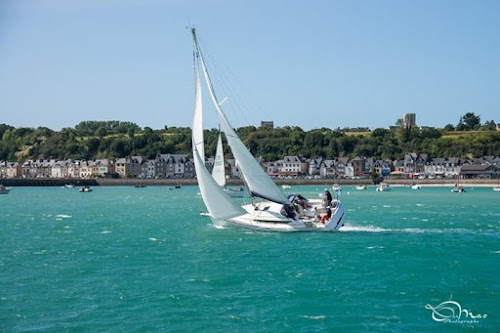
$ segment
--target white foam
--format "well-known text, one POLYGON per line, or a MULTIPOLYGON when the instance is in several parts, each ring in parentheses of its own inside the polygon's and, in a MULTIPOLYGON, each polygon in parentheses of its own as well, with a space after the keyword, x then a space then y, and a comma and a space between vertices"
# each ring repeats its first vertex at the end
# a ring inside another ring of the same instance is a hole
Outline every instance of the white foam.
POLYGON ((323 315, 315 316, 303 315, 301 316, 300 317, 313 320, 323 320, 327 317, 323 315))
POLYGON ((100 233, 102 234, 107 234, 112 233, 112 231, 106 230, 105 230, 100 233))
POLYGON ((374 226, 349 226, 347 225, 339 229, 340 232, 364 232, 379 233, 383 232, 387 233, 391 232, 408 233, 468 233, 475 232, 470 230, 464 229, 448 229, 426 228, 382 228, 374 226))
POLYGON ((69 218, 73 217, 71 215, 59 214, 57 215, 56 216, 56 217, 61 218, 69 218))

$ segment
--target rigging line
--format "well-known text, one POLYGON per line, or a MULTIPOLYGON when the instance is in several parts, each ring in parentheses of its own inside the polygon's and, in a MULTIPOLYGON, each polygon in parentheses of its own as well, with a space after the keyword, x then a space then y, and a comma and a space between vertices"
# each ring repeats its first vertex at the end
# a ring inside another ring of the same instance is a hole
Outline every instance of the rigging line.
POLYGON ((203 52, 205 63, 211 74, 212 80, 215 79, 219 91, 222 89, 228 92, 228 95, 233 96, 230 100, 231 105, 236 113, 232 112, 233 115, 239 116, 239 118, 243 118, 243 123, 249 126, 253 125, 248 121, 247 114, 251 114, 250 108, 247 104, 243 102, 246 99, 236 90, 241 90, 241 84, 237 85, 234 82, 240 83, 240 81, 231 69, 223 62, 219 62, 210 49, 205 47, 205 45, 199 37, 198 35, 198 46, 203 45, 203 52))

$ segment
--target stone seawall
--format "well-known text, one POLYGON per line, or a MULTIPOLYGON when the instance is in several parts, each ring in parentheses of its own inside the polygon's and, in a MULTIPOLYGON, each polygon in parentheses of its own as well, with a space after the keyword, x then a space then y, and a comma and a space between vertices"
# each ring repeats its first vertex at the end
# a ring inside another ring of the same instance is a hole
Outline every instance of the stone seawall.
MULTIPOLYGON (((72 184, 76 186, 133 186, 137 185, 154 186, 197 185, 197 179, 98 179, 57 179, 47 178, 45 179, 0 179, 0 184, 7 186, 63 186, 67 184, 72 184)), ((313 185, 330 186, 335 183, 342 185, 350 185, 354 186, 359 184, 372 185, 371 180, 367 179, 351 180, 353 179, 275 179, 276 184, 281 185, 285 184, 290 185, 313 185)), ((410 179, 385 179, 386 183, 393 185, 408 186, 414 182, 424 186, 452 186, 457 183, 457 179, 426 179, 414 181, 410 179)), ((497 180, 491 179, 462 179, 459 184, 466 186, 497 186, 497 180)), ((242 181, 237 179, 228 180, 228 185, 235 185, 239 186, 243 185, 242 181)))

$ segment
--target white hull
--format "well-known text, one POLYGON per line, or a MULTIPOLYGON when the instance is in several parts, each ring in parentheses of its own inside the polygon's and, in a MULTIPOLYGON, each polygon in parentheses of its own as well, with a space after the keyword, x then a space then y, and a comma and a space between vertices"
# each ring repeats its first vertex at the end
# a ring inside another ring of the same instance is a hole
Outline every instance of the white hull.
POLYGON ((355 187, 357 188, 355 189, 360 190, 366 190, 366 186, 364 185, 359 185, 355 187))
POLYGON ((413 185, 412 184, 411 189, 421 189, 421 186, 419 185, 413 185))
POLYGON ((241 189, 237 189, 225 188, 222 190, 228 195, 231 197, 243 197, 244 193, 245 192, 241 189))
POLYGON ((500 186, 495 186, 497 187, 493 187, 493 191, 500 191, 500 186))
POLYGON ((343 225, 343 221, 346 213, 343 204, 339 201, 334 201, 336 206, 332 211, 332 217, 324 223, 321 223, 319 216, 315 217, 315 212, 313 208, 309 209, 303 216, 294 219, 283 216, 280 212, 282 205, 267 201, 259 204, 255 207, 251 205, 242 206, 247 212, 247 214, 224 220, 219 222, 225 223, 251 229, 265 231, 289 232, 304 231, 312 231, 316 232, 325 231, 338 231, 343 225))
POLYGON ((10 187, 6 187, 2 184, 0 184, 0 194, 8 194, 10 191, 10 187))
POLYGON ((376 191, 380 192, 387 191, 391 191, 391 189, 390 185, 386 184, 380 184, 376 189, 376 191))

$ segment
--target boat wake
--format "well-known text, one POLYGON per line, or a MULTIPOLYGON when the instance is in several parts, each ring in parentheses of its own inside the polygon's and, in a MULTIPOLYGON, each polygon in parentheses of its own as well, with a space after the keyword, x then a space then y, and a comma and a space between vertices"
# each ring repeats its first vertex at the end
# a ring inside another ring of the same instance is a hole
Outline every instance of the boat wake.
POLYGON ((425 228, 382 228, 374 226, 352 226, 346 225, 338 230, 341 232, 354 232, 377 233, 430 233, 438 233, 436 234, 445 233, 472 233, 476 232, 472 230, 456 228, 452 229, 425 228))

